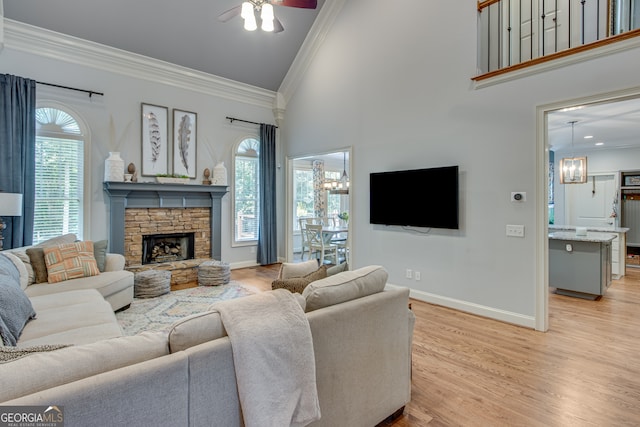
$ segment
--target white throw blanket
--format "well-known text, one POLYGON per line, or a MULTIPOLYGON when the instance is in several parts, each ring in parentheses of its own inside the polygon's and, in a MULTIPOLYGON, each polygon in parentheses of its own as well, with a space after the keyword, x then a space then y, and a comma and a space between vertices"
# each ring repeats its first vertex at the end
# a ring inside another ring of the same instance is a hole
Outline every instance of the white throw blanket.
POLYGON ((304 426, 320 418, 320 409, 317 393, 314 351, 310 327, 305 314, 293 295, 288 290, 279 289, 214 304, 211 308, 218 311, 231 342, 239 395, 246 427, 263 427, 304 426))

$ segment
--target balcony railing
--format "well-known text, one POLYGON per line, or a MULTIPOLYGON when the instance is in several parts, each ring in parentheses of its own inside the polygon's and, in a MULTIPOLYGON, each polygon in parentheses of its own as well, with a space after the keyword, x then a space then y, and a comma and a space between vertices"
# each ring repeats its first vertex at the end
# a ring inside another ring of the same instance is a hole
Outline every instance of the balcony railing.
POLYGON ((640 36, 640 0, 487 0, 478 3, 479 20, 478 75, 474 80, 482 80, 492 76, 586 50, 628 38, 640 36))

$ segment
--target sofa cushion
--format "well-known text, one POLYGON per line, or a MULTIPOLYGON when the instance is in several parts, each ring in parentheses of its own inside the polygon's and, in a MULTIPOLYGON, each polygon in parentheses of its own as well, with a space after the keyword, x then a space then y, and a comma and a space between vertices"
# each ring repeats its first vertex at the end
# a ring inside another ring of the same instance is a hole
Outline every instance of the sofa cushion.
POLYGON ((94 342, 98 340, 121 336, 122 332, 110 304, 94 289, 65 292, 31 298, 34 308, 38 314, 37 318, 27 324, 18 343, 21 346, 28 346, 44 344, 84 344, 94 342))
POLYGON ((84 241, 44 248, 44 255, 48 273, 48 283, 55 283, 71 279, 94 276, 100 274, 93 251, 93 242, 89 241, 84 241))
POLYGON ((8 363, 0 364, 0 377, 3 385, 0 389, 0 402, 12 399, 42 390, 79 380, 94 375, 163 356, 168 354, 166 335, 158 332, 144 332, 134 336, 106 339, 83 345, 76 345, 49 352, 35 353, 8 363))
POLYGON ((310 283, 304 290, 302 294, 306 301, 306 311, 308 312, 332 305, 341 303, 365 296, 382 291, 385 287, 388 276, 387 272, 382 266, 372 265, 352 271, 347 271, 310 283))
POLYGON ((18 269, 8 257, 1 255, 0 260, 0 334, 4 345, 15 346, 23 331, 27 322, 35 317, 36 313, 31 302, 20 285, 20 275, 18 269))
MULTIPOLYGON (((208 311, 203 312, 188 316, 175 322, 170 329, 168 338, 170 350, 172 353, 190 348, 208 341, 212 341, 228 335, 224 327, 219 313, 215 308, 215 303, 210 306, 208 311)), ((300 294, 294 294, 295 299, 304 311, 306 302, 300 294)))
MULTIPOLYGON (((30 297, 53 294, 63 292, 85 289, 96 289, 106 298, 128 288, 133 288, 134 273, 124 270, 110 271, 94 276, 68 280, 52 284, 48 283, 34 284, 28 287, 24 292, 30 297)), ((133 296, 133 289, 131 289, 131 293, 133 296)))
POLYGON ((272 282, 272 289, 286 289, 293 293, 302 293, 307 285, 312 282, 327 277, 327 266, 323 265, 316 270, 302 277, 294 277, 286 279, 277 279, 272 282))
POLYGON ((315 260, 308 260, 308 261, 297 263, 282 263, 278 276, 278 279, 287 279, 295 277, 301 277, 313 272, 318 269, 318 262, 315 260))
POLYGON ((76 242, 77 238, 76 234, 72 233, 68 233, 68 234, 57 236, 34 245, 34 247, 49 247, 76 242))

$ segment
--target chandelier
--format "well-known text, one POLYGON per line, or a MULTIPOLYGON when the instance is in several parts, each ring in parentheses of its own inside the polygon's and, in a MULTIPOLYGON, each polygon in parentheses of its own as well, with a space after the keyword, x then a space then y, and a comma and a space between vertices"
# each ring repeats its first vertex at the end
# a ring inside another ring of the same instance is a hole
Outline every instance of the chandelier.
MULTIPOLYGON (((562 158, 559 165, 560 167, 560 183, 562 184, 587 183, 587 157, 568 157, 566 158, 562 158)), ((573 152, 574 146, 574 126, 577 121, 568 122, 572 127, 571 147, 573 152)))
POLYGON ((331 194, 349 194, 349 178, 346 171, 346 153, 343 153, 343 171, 340 180, 328 180, 324 182, 324 188, 331 194))

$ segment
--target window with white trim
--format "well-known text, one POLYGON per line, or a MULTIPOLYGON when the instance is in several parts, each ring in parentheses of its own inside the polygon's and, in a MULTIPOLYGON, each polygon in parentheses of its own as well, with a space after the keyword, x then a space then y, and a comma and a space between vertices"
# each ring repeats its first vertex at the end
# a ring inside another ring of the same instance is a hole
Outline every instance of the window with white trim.
POLYGON ((73 233, 82 238, 83 225, 84 151, 85 140, 77 120, 66 112, 56 108, 44 107, 36 109, 35 204, 33 243, 35 244, 62 234, 73 233))
POLYGON ((234 156, 234 243, 239 244, 257 243, 258 236, 260 212, 259 207, 259 141, 254 138, 246 138, 240 142, 234 156))

